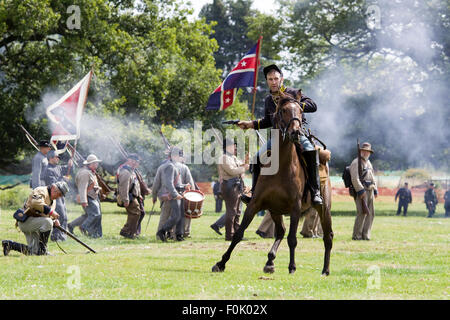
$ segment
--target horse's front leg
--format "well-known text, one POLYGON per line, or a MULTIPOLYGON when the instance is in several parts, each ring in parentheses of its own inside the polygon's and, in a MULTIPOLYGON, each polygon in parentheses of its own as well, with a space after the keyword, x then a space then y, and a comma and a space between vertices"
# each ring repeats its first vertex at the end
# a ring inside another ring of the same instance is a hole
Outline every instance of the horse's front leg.
POLYGON ((330 272, 329 270, 330 260, 330 256, 332 245, 334 235, 332 229, 332 222, 330 210, 329 206, 324 204, 321 209, 317 210, 318 211, 323 231, 323 240, 325 249, 324 256, 324 263, 322 273, 322 275, 328 276, 330 272))
POLYGON ((243 238, 244 232, 251 222, 255 216, 256 212, 260 211, 260 208, 256 206, 254 201, 251 201, 244 212, 244 216, 242 222, 239 227, 235 232, 233 236, 229 247, 222 257, 223 258, 212 267, 212 272, 224 272, 226 263, 230 258, 231 254, 235 247, 243 238))
POLYGON ((275 241, 268 254, 268 259, 263 269, 265 273, 272 273, 275 271, 274 262, 273 262, 276 257, 276 254, 279 246, 281 242, 284 237, 285 231, 285 229, 283 225, 283 219, 282 215, 279 215, 271 214, 271 216, 275 224, 275 241))
POLYGON ((300 217, 301 213, 301 203, 299 202, 298 204, 291 214, 290 225, 289 233, 287 238, 289 247, 290 255, 290 260, 288 270, 289 268, 289 273, 292 274, 296 271, 295 256, 295 249, 297 245, 297 237, 296 235, 298 227, 300 217))

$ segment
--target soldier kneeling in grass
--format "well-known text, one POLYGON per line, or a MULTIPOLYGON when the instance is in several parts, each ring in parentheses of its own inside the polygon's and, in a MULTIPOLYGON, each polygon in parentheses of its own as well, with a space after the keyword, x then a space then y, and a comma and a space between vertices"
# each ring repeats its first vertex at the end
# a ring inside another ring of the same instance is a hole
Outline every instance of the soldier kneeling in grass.
POLYGON ((25 235, 27 241, 27 245, 7 240, 2 241, 3 252, 5 256, 12 250, 20 252, 26 255, 48 255, 47 246, 48 240, 54 225, 59 226, 58 216, 60 215, 55 211, 56 204, 55 200, 66 195, 69 189, 66 182, 57 182, 49 186, 37 187, 31 193, 23 208, 16 211, 13 217, 17 220, 16 225, 25 235))

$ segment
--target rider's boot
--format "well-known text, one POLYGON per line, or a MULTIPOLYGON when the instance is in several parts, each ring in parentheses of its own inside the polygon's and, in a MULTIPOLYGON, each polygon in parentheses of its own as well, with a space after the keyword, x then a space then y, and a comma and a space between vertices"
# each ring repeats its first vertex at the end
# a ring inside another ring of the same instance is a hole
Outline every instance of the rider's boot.
POLYGON ((304 151, 303 154, 306 163, 308 176, 308 183, 310 187, 312 204, 315 205, 322 205, 323 201, 320 192, 320 188, 319 165, 319 153, 318 149, 313 151, 304 151))

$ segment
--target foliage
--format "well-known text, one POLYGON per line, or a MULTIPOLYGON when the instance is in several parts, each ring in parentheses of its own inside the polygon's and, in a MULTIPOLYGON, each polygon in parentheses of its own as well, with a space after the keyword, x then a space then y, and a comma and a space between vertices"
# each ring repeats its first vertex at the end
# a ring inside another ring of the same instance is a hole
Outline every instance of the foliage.
POLYGON ((403 177, 406 179, 411 179, 411 178, 427 180, 431 178, 431 176, 429 172, 427 170, 419 168, 410 168, 404 172, 403 177))
POLYGON ((108 1, 104 0, 86 1, 29 1, 5 0, 0 8, 0 28, 2 36, 0 40, 0 98, 2 102, 1 137, 4 151, 0 160, 0 165, 4 166, 14 161, 10 155, 21 155, 24 150, 31 150, 21 131, 13 124, 22 123, 38 140, 49 137, 46 121, 41 120, 44 108, 48 106, 49 101, 41 101, 44 93, 60 94, 66 91, 93 66, 95 74, 88 97, 86 113, 118 115, 135 114, 138 118, 147 122, 157 119, 159 123, 175 124, 184 120, 187 114, 193 119, 202 119, 210 123, 218 122, 218 116, 206 112, 204 106, 215 85, 220 82, 212 54, 217 47, 215 39, 209 39, 212 27, 200 20, 190 22, 187 18, 189 12, 179 7, 176 1, 108 1), (79 29, 70 29, 65 22, 71 17, 65 11, 73 3, 81 8, 81 24, 79 29))
MULTIPOLYGON (((29 195, 31 190, 28 185, 21 184, 21 185, 15 187, 10 189, 4 190, 0 190, 0 208, 11 208, 11 211, 22 207, 29 195)), ((12 216, 13 211, 10 215, 12 216)))

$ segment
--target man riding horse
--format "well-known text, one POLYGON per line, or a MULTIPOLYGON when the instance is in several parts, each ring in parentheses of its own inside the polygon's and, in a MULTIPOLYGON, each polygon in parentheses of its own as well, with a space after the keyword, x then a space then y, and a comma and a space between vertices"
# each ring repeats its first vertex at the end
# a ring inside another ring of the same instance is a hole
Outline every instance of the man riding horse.
MULTIPOLYGON (((264 68, 263 70, 270 92, 270 93, 265 99, 265 107, 264 118, 253 121, 241 121, 237 124, 240 128, 245 130, 251 128, 257 130, 271 127, 275 128, 274 118, 281 93, 292 95, 294 98, 299 90, 291 88, 287 88, 283 86, 283 76, 282 72, 276 65, 272 64, 264 68)), ((311 191, 311 200, 314 205, 322 205, 322 198, 320 192, 319 163, 319 159, 318 152, 309 139, 305 136, 301 134, 300 141, 302 148, 302 155, 305 160, 307 168, 308 184, 311 191)), ((261 169, 260 156, 263 151, 271 150, 270 139, 267 144, 259 150, 252 172, 252 196, 253 196, 255 188, 261 169)), ((302 94, 300 101, 300 105, 302 109, 302 120, 305 120, 303 112, 311 113, 316 111, 317 107, 314 101, 302 94)), ((246 204, 250 203, 251 197, 243 194, 240 199, 246 204)))

